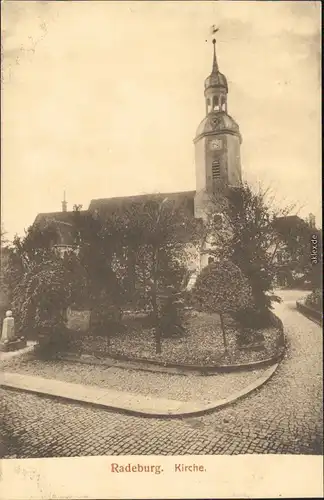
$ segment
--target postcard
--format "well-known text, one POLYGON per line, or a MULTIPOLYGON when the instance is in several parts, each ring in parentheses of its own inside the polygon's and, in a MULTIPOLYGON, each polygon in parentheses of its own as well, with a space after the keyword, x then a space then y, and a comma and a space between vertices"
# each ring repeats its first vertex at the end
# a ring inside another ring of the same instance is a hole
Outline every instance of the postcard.
POLYGON ((319 1, 38 1, 9 0, 2 2, 2 176, 0 332, 0 496, 1 500, 193 498, 303 498, 323 496, 323 436, 321 146, 321 6, 319 1))

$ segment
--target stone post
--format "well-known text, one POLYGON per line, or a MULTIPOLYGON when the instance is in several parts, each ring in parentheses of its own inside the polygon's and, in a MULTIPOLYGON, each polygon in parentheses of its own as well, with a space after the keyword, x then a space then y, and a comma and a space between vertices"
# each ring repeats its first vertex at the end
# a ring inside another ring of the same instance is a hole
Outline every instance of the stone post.
POLYGON ((12 315, 12 311, 6 311, 6 316, 3 321, 1 337, 0 346, 0 351, 13 351, 21 349, 26 347, 27 343, 25 337, 17 337, 15 333, 15 323, 14 319, 12 315))
POLYGON ((6 312, 6 316, 4 320, 3 321, 2 331, 1 342, 4 343, 11 342, 15 340, 15 324, 14 319, 12 316, 12 310, 11 312, 10 310, 6 312))

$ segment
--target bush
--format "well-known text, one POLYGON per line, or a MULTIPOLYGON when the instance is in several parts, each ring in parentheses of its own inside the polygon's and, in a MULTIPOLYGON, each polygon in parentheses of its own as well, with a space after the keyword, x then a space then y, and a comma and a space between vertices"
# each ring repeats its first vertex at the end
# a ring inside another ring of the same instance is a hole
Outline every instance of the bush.
POLYGON ((305 300, 305 304, 314 309, 320 312, 322 311, 322 293, 320 289, 317 289, 307 296, 305 300))
POLYGON ((64 326, 60 328, 52 324, 46 325, 44 324, 42 330, 41 328, 38 334, 38 343, 35 348, 35 352, 36 356, 42 359, 50 359, 55 358, 58 353, 64 351, 68 351, 71 339, 70 338, 69 333, 64 326))
POLYGON ((75 298, 80 288, 84 288, 84 283, 83 276, 76 275, 62 259, 58 258, 53 258, 30 268, 24 275, 14 290, 14 310, 17 311, 17 332, 23 332, 25 336, 36 338, 39 343, 39 353, 48 356, 61 346, 65 342, 66 334, 66 310, 68 306, 75 298))
POLYGON ((240 310, 233 315, 235 319, 240 325, 243 329, 247 328, 248 329, 252 328, 256 329, 269 327, 272 323, 271 322, 270 311, 267 309, 258 310, 253 307, 250 307, 245 309, 240 310))
POLYGON ((162 336, 166 338, 176 335, 182 334, 186 331, 182 325, 183 319, 183 301, 180 294, 170 290, 170 293, 159 297, 159 310, 159 326, 162 336))
POLYGON ((120 331, 122 328, 121 322, 122 318, 122 309, 116 305, 113 304, 110 295, 102 291, 91 313, 91 330, 94 335, 105 336, 109 337, 113 333, 120 331))
POLYGON ((210 264, 204 268, 198 277, 192 291, 193 305, 199 310, 209 313, 220 313, 221 325, 225 350, 227 349, 224 322, 224 313, 234 313, 252 306, 252 293, 248 282, 241 271, 236 265, 229 261, 223 261, 210 264))
POLYGON ((251 289, 247 280, 241 271, 236 265, 229 261, 223 261, 210 264, 203 269, 197 279, 192 291, 193 303, 197 309, 211 313, 234 313, 251 305, 252 301, 251 289))

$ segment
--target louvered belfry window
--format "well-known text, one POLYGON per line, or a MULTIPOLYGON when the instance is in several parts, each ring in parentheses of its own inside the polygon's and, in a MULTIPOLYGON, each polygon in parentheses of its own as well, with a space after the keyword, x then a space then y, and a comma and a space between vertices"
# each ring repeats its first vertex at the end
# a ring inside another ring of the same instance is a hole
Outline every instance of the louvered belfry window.
POLYGON ((212 179, 219 179, 220 177, 220 161, 218 160, 214 160, 212 163, 212 179))

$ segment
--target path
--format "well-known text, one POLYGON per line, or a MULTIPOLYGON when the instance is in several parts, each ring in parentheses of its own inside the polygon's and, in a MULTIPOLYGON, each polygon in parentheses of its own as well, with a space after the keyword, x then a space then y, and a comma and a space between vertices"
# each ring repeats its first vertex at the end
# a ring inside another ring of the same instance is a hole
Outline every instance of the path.
POLYGON ((103 410, 55 401, 29 394, 0 390, 2 417, 6 415, 5 425, 11 435, 10 444, 3 453, 9 456, 29 457, 95 455, 154 454, 170 455, 183 454, 293 453, 322 454, 322 331, 320 327, 303 316, 295 308, 295 300, 301 296, 300 292, 282 292, 285 302, 276 306, 276 311, 283 320, 289 344, 287 354, 272 379, 259 390, 230 407, 202 417, 171 421, 114 414, 103 410))

